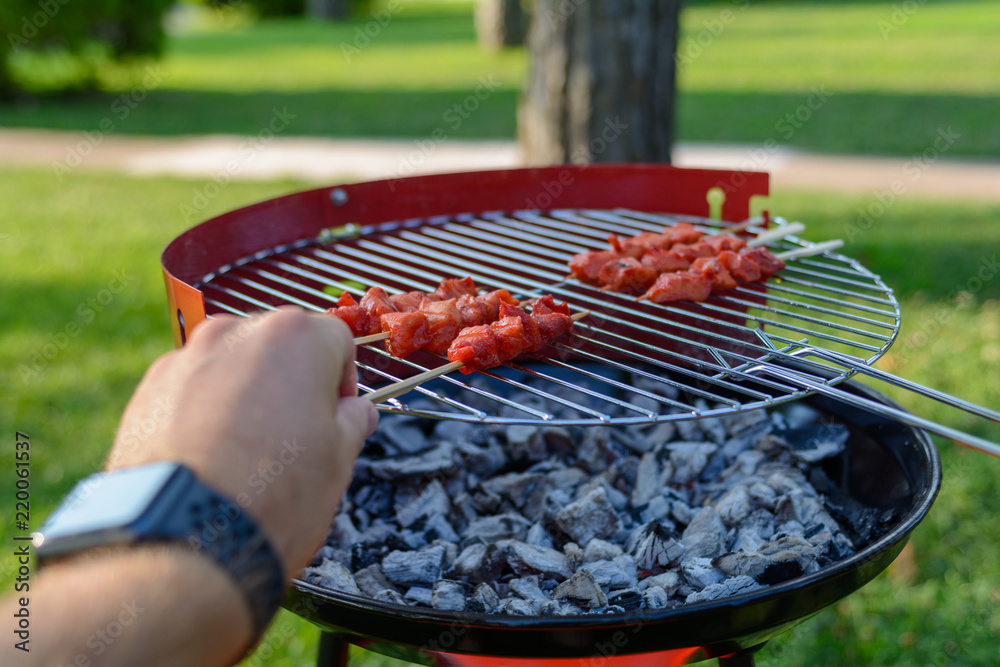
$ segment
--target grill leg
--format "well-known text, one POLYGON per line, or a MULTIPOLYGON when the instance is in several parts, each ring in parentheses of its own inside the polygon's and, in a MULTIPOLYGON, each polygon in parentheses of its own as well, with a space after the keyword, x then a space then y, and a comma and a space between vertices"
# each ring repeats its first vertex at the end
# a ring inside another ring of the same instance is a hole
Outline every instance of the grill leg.
POLYGON ((348 643, 342 639, 339 635, 327 632, 321 632, 320 641, 317 657, 317 667, 347 667, 348 659, 348 643))

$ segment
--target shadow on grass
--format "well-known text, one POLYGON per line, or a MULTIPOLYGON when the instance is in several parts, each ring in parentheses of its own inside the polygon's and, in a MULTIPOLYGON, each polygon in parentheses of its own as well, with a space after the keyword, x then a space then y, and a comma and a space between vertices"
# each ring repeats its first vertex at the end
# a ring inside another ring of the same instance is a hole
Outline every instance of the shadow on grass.
MULTIPOLYGON (((292 93, 281 92, 229 93, 159 89, 131 110, 114 94, 93 94, 76 98, 46 98, 0 106, 0 126, 87 131, 96 131, 107 118, 119 134, 170 136, 219 133, 254 136, 267 126, 277 108, 295 116, 282 133, 291 136, 353 137, 425 137, 441 127, 450 139, 513 139, 516 134, 517 89, 500 88, 482 102, 471 97, 473 90, 455 89, 421 91, 334 89, 292 93)), ((1000 98, 862 93, 842 94, 832 90, 829 99, 811 98, 809 90, 798 93, 680 92, 677 114, 678 139, 683 141, 748 143, 762 145, 770 139, 786 146, 822 152, 913 156, 932 148, 940 132, 959 135, 944 153, 948 157, 1000 158, 1000 123, 984 123, 982 119, 1000 117, 1000 98)))

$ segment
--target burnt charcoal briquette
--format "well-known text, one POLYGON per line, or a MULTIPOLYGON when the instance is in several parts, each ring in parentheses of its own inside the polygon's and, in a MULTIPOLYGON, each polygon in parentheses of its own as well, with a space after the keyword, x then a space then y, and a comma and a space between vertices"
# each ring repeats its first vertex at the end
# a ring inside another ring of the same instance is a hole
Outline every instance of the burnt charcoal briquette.
POLYGON ((607 596, 596 582, 592 573, 584 569, 578 571, 571 577, 555 588, 552 596, 557 600, 568 600, 587 609, 592 609, 606 606, 608 602, 607 596))
POLYGON ((355 571, 361 570, 370 566, 379 564, 379 555, 372 549, 366 548, 363 544, 356 543, 351 546, 350 554, 351 556, 351 569, 355 571))
POLYGON ((578 544, 585 544, 594 538, 607 538, 615 536, 622 528, 621 522, 609 499, 607 492, 603 487, 598 487, 583 497, 566 506, 556 513, 554 519, 559 528, 578 544))
POLYGON ((643 594, 634 589, 626 589, 607 594, 609 605, 617 606, 626 611, 634 611, 644 607, 644 601, 643 594))

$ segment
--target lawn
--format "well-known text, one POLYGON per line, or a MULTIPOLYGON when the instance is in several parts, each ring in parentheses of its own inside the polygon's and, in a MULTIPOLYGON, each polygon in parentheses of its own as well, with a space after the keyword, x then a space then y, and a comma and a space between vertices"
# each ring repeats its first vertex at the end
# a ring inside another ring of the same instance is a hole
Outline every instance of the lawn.
MULTIPOLYGON (((788 146, 828 152, 909 155, 925 151, 941 129, 953 128, 962 137, 949 151, 949 157, 1000 158, 1000 51, 994 45, 1000 29, 1000 5, 986 0, 915 3, 916 11, 895 13, 891 2, 833 2, 818 0, 775 2, 696 2, 684 8, 679 53, 678 136, 680 140, 761 143, 771 139, 788 146)), ((471 3, 408 0, 383 26, 364 15, 350 23, 324 25, 301 20, 266 21, 249 26, 219 19, 214 26, 176 28, 163 58, 138 90, 109 83, 109 90, 73 99, 43 97, 0 108, 0 125, 93 131, 107 117, 124 134, 258 133, 279 106, 296 115, 286 134, 340 137, 423 137, 444 126, 452 138, 514 138, 517 101, 528 63, 522 49, 490 56, 475 46, 471 3), (454 128, 444 115, 479 90, 476 110, 454 128)))
MULTIPOLYGON (((171 346, 158 259, 162 247, 185 227, 177 208, 203 183, 173 179, 138 179, 96 172, 76 173, 58 186, 47 170, 0 171, 0 255, 0 279, 4 287, 0 319, 0 418, 10 438, 15 430, 31 435, 34 527, 76 480, 97 468, 113 435, 118 416, 147 364, 171 346)), ((934 509, 914 534, 912 551, 869 586, 774 642, 760 654, 759 665, 814 665, 869 665, 924 664, 983 665, 996 663, 1000 631, 1000 558, 997 554, 995 529, 1000 503, 1000 462, 941 442, 946 481, 934 509)), ((985 405, 1000 406, 1000 282, 993 277, 980 285, 969 281, 1000 244, 1000 206, 907 200, 898 202, 869 230, 844 249, 884 277, 903 302, 904 328, 900 341, 881 366, 888 370, 985 405), (967 290, 957 301, 951 298, 956 288, 967 290)), ((838 238, 866 200, 823 192, 784 192, 770 202, 773 212, 809 223, 808 239, 838 238)), ((283 611, 258 653, 246 663, 288 666, 309 664, 315 654, 317 633, 313 627, 283 611)), ((212 203, 205 216, 305 187, 294 182, 230 183, 212 203)), ((900 390, 887 392, 919 413, 1000 441, 1000 427, 956 413, 900 390)), ((13 558, 0 559, 0 588, 10 590, 13 558)), ((11 459, 3 456, 0 475, 12 480, 11 459)), ((9 544, 13 528, 4 524, 0 539, 9 544)))

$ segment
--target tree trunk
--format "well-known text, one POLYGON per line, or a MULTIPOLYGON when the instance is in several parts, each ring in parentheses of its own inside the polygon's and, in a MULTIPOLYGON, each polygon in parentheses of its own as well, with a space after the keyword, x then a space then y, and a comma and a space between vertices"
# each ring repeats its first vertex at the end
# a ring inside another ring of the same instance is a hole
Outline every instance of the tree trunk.
POLYGON ((529 41, 533 62, 519 112, 519 137, 523 154, 529 164, 608 162, 642 162, 669 163, 672 144, 675 91, 675 57, 681 0, 537 0, 529 41))
POLYGON ((308 16, 328 20, 344 20, 350 15, 350 0, 306 0, 306 12, 308 16))
POLYGON ((524 28, 526 20, 520 0, 477 0, 475 19, 478 43, 481 47, 491 51, 497 51, 506 47, 518 46, 524 43, 524 28))

